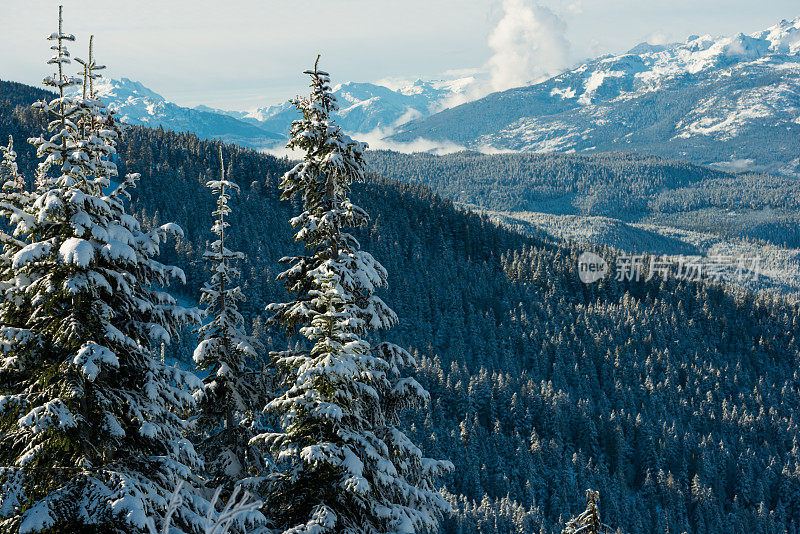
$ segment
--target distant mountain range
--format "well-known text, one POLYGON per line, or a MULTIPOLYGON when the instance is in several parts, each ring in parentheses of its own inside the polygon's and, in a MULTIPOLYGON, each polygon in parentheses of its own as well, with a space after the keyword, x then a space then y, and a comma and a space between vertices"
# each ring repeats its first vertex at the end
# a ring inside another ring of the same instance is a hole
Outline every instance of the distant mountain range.
MULTIPOLYGON (((125 78, 119 80, 104 78, 98 82, 98 92, 108 105, 118 113, 121 120, 130 124, 155 127, 159 126, 179 132, 193 132, 203 139, 218 139, 254 148, 269 148, 283 143, 297 113, 289 102, 262 107, 252 111, 231 111, 202 106, 191 108, 182 107, 168 101, 162 96, 139 82, 125 78)), ((374 131, 392 133, 395 127, 411 120, 426 117, 444 108, 455 98, 460 98, 475 79, 468 77, 454 80, 436 81, 417 80, 413 82, 395 84, 392 88, 371 83, 348 82, 335 87, 335 94, 339 103, 338 122, 349 132, 369 132, 374 131)))
POLYGON ((543 152, 548 151, 631 151, 655 154, 736 169, 760 170, 784 174, 799 174, 800 170, 800 17, 752 34, 721 38, 691 36, 686 42, 657 46, 642 43, 624 55, 601 57, 541 83, 497 93, 405 124, 392 140, 407 142, 420 138, 456 143, 469 148, 485 148, 543 152))
MULTIPOLYGON (((372 83, 350 82, 339 84, 333 88, 340 108, 337 114, 337 120, 346 131, 363 133, 378 130, 390 130, 411 120, 427 117, 447 107, 454 98, 462 97, 474 81, 472 76, 453 80, 432 81, 419 79, 412 82, 394 84, 390 87, 372 83)), ((250 112, 221 110, 202 106, 195 109, 224 114, 268 130, 285 133, 289 130, 292 121, 297 118, 297 113, 288 101, 280 104, 263 107, 250 112)))
MULTIPOLYGON (((718 38, 691 36, 685 42, 660 45, 641 43, 624 55, 600 57, 540 83, 496 93, 469 102, 480 82, 474 76, 442 81, 420 80, 387 84, 348 82, 334 87, 340 106, 338 120, 347 132, 385 137, 386 145, 426 140, 425 146, 443 145, 493 151, 502 150, 545 152, 634 152, 654 154, 732 170, 748 170, 800 176, 800 17, 752 34, 718 38)), ((282 145, 296 113, 288 101, 248 111, 223 110, 202 106, 191 109, 175 105, 138 82, 126 78, 101 82, 101 94, 126 122, 197 133, 201 138, 215 138, 262 150, 282 145)))
POLYGON ((111 109, 116 111, 120 120, 129 124, 157 127, 161 127, 179 132, 192 132, 204 139, 217 139, 255 148, 269 146, 283 139, 283 135, 269 131, 256 125, 222 114, 179 106, 166 100, 163 96, 146 87, 142 83, 125 78, 118 80, 103 78, 97 82, 98 93, 111 109))

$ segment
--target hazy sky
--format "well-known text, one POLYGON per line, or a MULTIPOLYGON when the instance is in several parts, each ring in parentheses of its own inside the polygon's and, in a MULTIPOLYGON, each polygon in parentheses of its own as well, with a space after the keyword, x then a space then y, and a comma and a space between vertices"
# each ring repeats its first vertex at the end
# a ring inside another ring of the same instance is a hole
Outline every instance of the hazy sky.
POLYGON ((83 56, 90 32, 95 34, 97 59, 109 66, 108 75, 136 79, 180 105, 204 104, 231 109, 245 109, 282 101, 304 90, 306 82, 300 72, 311 64, 319 51, 323 54, 322 65, 333 74, 334 81, 373 81, 388 77, 435 77, 447 71, 478 68, 496 71, 498 88, 540 73, 537 66, 546 71, 605 53, 620 53, 645 40, 658 43, 685 39, 690 34, 728 35, 740 32, 749 33, 800 15, 798 0, 580 0, 317 0, 129 0, 125 1, 49 0, 0 0, 0 78, 38 84, 47 70, 48 43, 42 38, 56 29, 57 4, 64 4, 65 30, 79 37, 72 55, 83 56), (520 51, 536 50, 520 64, 520 51))

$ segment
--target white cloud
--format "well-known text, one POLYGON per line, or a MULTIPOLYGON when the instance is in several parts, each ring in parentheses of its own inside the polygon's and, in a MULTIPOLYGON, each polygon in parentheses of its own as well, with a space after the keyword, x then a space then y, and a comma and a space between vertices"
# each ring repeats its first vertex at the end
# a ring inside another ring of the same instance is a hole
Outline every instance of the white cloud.
POLYGON ((655 45, 664 45, 669 44, 676 41, 675 40, 672 34, 673 33, 660 31, 656 31, 649 34, 646 38, 646 42, 655 45))
MULTIPOLYGON (((449 108, 481 98, 491 93, 542 81, 563 71, 569 66, 570 45, 565 36, 566 26, 562 19, 548 8, 527 0, 501 0, 502 16, 490 34, 487 43, 493 54, 487 63, 480 69, 467 69, 448 71, 443 75, 456 77, 467 76, 473 77, 471 83, 442 102, 439 109, 449 108)), ((580 8, 580 1, 570 5, 570 12, 580 8)))
POLYGON ((503 16, 489 36, 488 44, 494 54, 487 64, 492 90, 498 91, 520 86, 552 76, 562 71, 569 63, 569 43, 565 37, 566 25, 554 12, 547 8, 526 0, 502 0, 503 16))
POLYGON ((466 147, 448 141, 442 142, 421 138, 416 139, 410 142, 397 142, 386 139, 395 133, 393 129, 377 128, 371 132, 363 133, 353 134, 359 141, 368 142, 370 149, 378 150, 382 149, 405 153, 426 152, 440 155, 467 150, 466 147))
POLYGON ((405 113, 401 116, 395 121, 394 126, 397 127, 419 118, 423 116, 421 112, 417 110, 412 108, 408 108, 405 113))
MULTIPOLYGON (((436 141, 421 137, 409 142, 399 142, 387 139, 395 133, 394 128, 377 128, 369 132, 349 133, 353 138, 359 141, 368 143, 370 150, 390 150, 402 153, 418 153, 423 152, 438 155, 442 155, 469 150, 474 150, 487 154, 510 153, 515 151, 504 149, 498 149, 487 145, 471 149, 459 144, 448 141, 436 141)), ((281 145, 264 149, 261 151, 277 157, 287 157, 293 160, 298 160, 302 158, 304 153, 300 151, 290 150, 281 145)))

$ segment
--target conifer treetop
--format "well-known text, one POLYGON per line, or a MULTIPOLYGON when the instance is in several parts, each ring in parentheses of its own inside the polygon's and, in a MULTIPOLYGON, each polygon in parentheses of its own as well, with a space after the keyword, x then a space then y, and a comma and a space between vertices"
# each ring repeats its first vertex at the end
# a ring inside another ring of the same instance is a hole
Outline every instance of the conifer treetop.
POLYGON ((83 66, 83 98, 91 97, 95 97, 93 81, 101 76, 97 71, 105 69, 105 66, 97 64, 94 59, 93 50, 94 35, 90 35, 89 43, 88 60, 83 60, 76 57, 75 61, 79 63, 83 66))
POLYGON ((586 492, 587 506, 585 511, 578 516, 569 521, 562 532, 562 534, 604 534, 612 532, 612 529, 601 521, 599 507, 599 492, 588 489, 586 492))
POLYGON ((7 146, 0 146, 0 154, 2 154, 2 159, 0 171, 5 170, 0 176, 7 180, 1 185, 5 189, 9 188, 24 189, 25 185, 24 178, 19 172, 18 166, 16 161, 17 155, 14 149, 13 137, 9 135, 7 146))

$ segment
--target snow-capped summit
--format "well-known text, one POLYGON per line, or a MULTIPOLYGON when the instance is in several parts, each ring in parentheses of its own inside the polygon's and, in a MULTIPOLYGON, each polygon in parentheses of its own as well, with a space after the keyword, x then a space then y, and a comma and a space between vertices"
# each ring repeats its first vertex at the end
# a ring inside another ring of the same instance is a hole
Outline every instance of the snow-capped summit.
POLYGON ((95 82, 95 88, 98 94, 104 98, 113 99, 118 105, 124 102, 134 103, 139 100, 146 100, 150 102, 166 102, 165 98, 154 91, 148 88, 139 82, 124 77, 118 80, 107 78, 101 78, 95 82))
POLYGON ((466 92, 478 81, 476 76, 465 76, 456 78, 426 80, 419 78, 412 81, 408 80, 385 80, 377 82, 378 84, 389 88, 403 95, 424 95, 429 101, 436 102, 446 101, 456 95, 460 95, 466 92))
MULTIPOLYGON (((373 83, 361 82, 346 82, 335 85, 333 93, 340 108, 335 116, 338 123, 347 131, 354 133, 363 133, 378 130, 391 130, 409 121, 426 117, 465 99, 458 100, 459 96, 463 95, 474 81, 473 76, 455 79, 437 80, 390 80, 373 83)), ((287 102, 262 107, 249 111, 232 111, 205 109, 230 116, 267 130, 287 134, 291 124, 297 117, 297 111, 287 102)))
MULTIPOLYGON (((95 82, 97 93, 110 109, 114 110, 121 121, 130 124, 165 128, 180 132, 192 132, 202 138, 217 139, 239 143, 256 148, 271 145, 282 136, 235 118, 207 109, 192 109, 179 106, 167 100, 162 96, 141 83, 128 78, 112 79, 103 77, 95 82)), ((75 87, 74 91, 79 92, 80 88, 75 87)))
POLYGON ((784 20, 777 24, 761 32, 757 32, 751 36, 765 40, 770 42, 770 50, 776 53, 796 55, 800 53, 800 16, 790 21, 784 20))
POLYGON ((637 45, 629 50, 627 54, 641 55, 642 54, 659 52, 664 50, 672 46, 676 46, 680 43, 674 43, 670 45, 662 44, 653 44, 646 42, 642 42, 637 45))
POLYGON ((640 56, 630 54, 625 56, 611 57, 600 60, 584 85, 584 90, 578 101, 583 104, 589 104, 599 99, 618 94, 623 91, 628 91, 633 85, 635 76, 645 70, 645 66, 640 56))
POLYGON ((122 121, 131 124, 150 124, 166 119, 165 110, 170 103, 162 96, 139 82, 124 77, 118 80, 103 77, 95 82, 95 87, 98 94, 107 104, 111 109, 115 110, 122 121))
POLYGON ((403 125, 393 141, 410 142, 420 138, 477 148, 541 151, 641 151, 725 167, 747 161, 750 169, 800 175, 800 17, 748 35, 741 33, 729 37, 691 36, 685 42, 660 45, 641 43, 625 54, 595 59, 540 83, 489 95, 481 99, 403 125))

